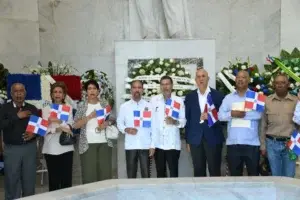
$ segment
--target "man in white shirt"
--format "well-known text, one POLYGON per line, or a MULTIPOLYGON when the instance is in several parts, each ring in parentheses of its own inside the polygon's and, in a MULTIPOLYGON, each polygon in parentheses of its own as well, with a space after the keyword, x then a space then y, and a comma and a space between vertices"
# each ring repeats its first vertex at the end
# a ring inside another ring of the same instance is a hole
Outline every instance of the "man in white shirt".
POLYGON ((132 99, 122 104, 120 108, 119 114, 117 120, 117 124, 118 128, 125 136, 125 142, 126 164, 127 174, 128 178, 136 178, 137 174, 137 165, 139 159, 141 170, 141 174, 142 178, 150 178, 149 169, 150 165, 149 161, 150 161, 149 157, 152 157, 154 153, 154 144, 152 139, 151 130, 151 116, 148 114, 152 114, 151 109, 151 105, 146 100, 142 99, 143 89, 143 84, 140 80, 136 80, 131 83, 131 91, 132 99))
POLYGON ((155 160, 157 173, 157 177, 160 178, 166 177, 166 164, 167 162, 170 173, 170 177, 178 177, 178 162, 179 160, 181 147, 180 132, 179 128, 183 128, 186 122, 185 117, 185 110, 183 100, 179 97, 175 96, 172 92, 173 86, 173 81, 171 77, 167 76, 163 76, 160 81, 161 94, 152 97, 151 102, 153 112, 153 116, 152 133, 154 135, 155 153, 155 160))

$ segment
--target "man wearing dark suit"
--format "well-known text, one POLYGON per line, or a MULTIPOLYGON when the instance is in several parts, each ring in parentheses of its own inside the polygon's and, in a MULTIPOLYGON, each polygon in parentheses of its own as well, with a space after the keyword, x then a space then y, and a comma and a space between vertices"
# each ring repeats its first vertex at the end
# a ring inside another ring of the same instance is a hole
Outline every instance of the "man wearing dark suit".
POLYGON ((208 163, 209 175, 212 176, 221 176, 221 157, 223 144, 224 140, 224 136, 222 130, 222 124, 218 121, 210 127, 208 125, 208 115, 206 110, 205 112, 205 106, 207 102, 207 95, 210 94, 214 105, 218 111, 221 105, 224 98, 223 94, 213 89, 208 86, 209 78, 207 71, 202 68, 197 68, 196 75, 196 81, 198 88, 187 95, 185 99, 186 119, 185 135, 187 144, 187 149, 191 154, 193 162, 194 172, 194 177, 202 177, 206 176, 206 163, 208 163))

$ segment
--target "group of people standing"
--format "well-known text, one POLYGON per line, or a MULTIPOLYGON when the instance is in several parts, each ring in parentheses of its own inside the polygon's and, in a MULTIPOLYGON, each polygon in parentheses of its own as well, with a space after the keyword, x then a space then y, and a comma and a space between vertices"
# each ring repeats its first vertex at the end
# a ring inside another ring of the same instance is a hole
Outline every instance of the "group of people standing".
MULTIPOLYGON (((191 153, 195 177, 207 176, 206 169, 208 164, 209 176, 221 176, 222 149, 225 138, 223 132, 223 122, 227 122, 228 135, 226 141, 229 170, 231 176, 242 176, 245 163, 249 175, 257 177, 260 153, 264 155, 268 154, 270 164, 273 175, 295 177, 295 161, 289 159, 285 144, 290 138, 291 133, 300 123, 300 95, 294 96, 288 93, 289 82, 287 75, 279 74, 273 82, 275 93, 267 98, 264 114, 254 110, 246 111, 238 106, 244 102, 250 79, 248 71, 240 71, 236 77, 236 91, 224 97, 222 93, 208 86, 209 74, 202 68, 198 68, 196 72, 196 81, 198 88, 187 95, 184 100, 172 93, 173 87, 173 79, 168 76, 163 76, 160 81, 161 94, 155 96, 148 102, 142 98, 143 90, 143 82, 135 79, 131 84, 131 99, 121 105, 116 120, 111 115, 104 123, 99 124, 96 117, 96 110, 104 108, 109 104, 103 99, 99 99, 100 88, 97 82, 92 80, 85 83, 84 88, 87 94, 86 100, 78 105, 77 111, 74 117, 71 109, 66 123, 50 116, 50 106, 42 109, 42 117, 48 120, 49 124, 42 149, 47 165, 49 181, 49 191, 72 187, 73 145, 61 145, 59 140, 62 132, 72 133, 72 129, 80 129, 78 141, 82 172, 82 184, 104 180, 112 178, 112 148, 114 143, 102 132, 110 126, 117 126, 120 132, 125 135, 125 149, 127 174, 128 178, 136 178, 138 162, 140 163, 142 178, 150 178, 150 159, 154 158, 158 178, 167 177, 167 166, 171 177, 178 177, 178 169, 181 146, 180 129, 185 127, 185 137, 187 145, 187 150, 191 153), (215 107, 218 112, 218 120, 211 126, 207 123, 210 117, 206 108, 208 94, 210 96, 215 107), (150 112, 150 125, 144 126, 142 116, 145 111, 150 112), (174 116, 166 113, 166 100, 177 105, 168 112, 175 112, 174 116), (139 118, 133 113, 140 113, 139 118)), ((25 86, 20 83, 14 83, 11 88, 12 101, 1 106, 0 113, 0 128, 3 132, 5 175, 5 199, 9 200, 35 194, 36 170, 36 135, 25 132, 30 115, 39 115, 37 108, 30 104, 25 102, 26 92, 25 86)), ((64 83, 58 82, 51 85, 50 95, 53 103, 58 104, 66 104, 65 100, 67 89, 64 83)))

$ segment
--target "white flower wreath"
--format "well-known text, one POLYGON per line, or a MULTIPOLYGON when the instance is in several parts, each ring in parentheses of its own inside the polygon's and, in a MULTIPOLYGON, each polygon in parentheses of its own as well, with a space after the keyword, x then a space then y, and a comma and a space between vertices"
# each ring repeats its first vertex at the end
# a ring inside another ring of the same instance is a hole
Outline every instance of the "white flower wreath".
MULTIPOLYGON (((113 88, 112 84, 107 77, 107 74, 101 71, 93 70, 87 70, 81 77, 81 81, 82 85, 89 80, 93 80, 97 81, 101 89, 100 92, 100 98, 102 98, 108 101, 112 107, 114 105, 114 101, 113 88)), ((86 93, 83 89, 82 94, 82 99, 83 101, 86 97, 86 93)))
POLYGON ((128 76, 125 80, 126 84, 125 85, 126 94, 122 95, 124 99, 130 99, 130 83, 134 80, 140 80, 144 82, 144 93, 143 95, 145 99, 149 99, 152 96, 156 95, 160 92, 160 88, 159 81, 162 76, 167 75, 172 77, 174 83, 173 86, 174 93, 178 96, 183 97, 190 91, 195 88, 194 83, 195 83, 190 74, 181 64, 179 59, 172 59, 156 58, 158 59, 139 60, 135 60, 129 64, 129 71, 128 76))

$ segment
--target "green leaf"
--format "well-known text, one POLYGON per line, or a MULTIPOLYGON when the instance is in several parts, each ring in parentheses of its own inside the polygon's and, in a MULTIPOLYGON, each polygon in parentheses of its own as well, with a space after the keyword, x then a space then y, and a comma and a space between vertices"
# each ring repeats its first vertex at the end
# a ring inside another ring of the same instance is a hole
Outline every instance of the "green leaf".
POLYGON ((280 57, 282 59, 288 59, 292 56, 285 50, 281 50, 280 57))
POLYGON ((300 51, 296 48, 294 48, 291 54, 291 58, 300 58, 300 51))

